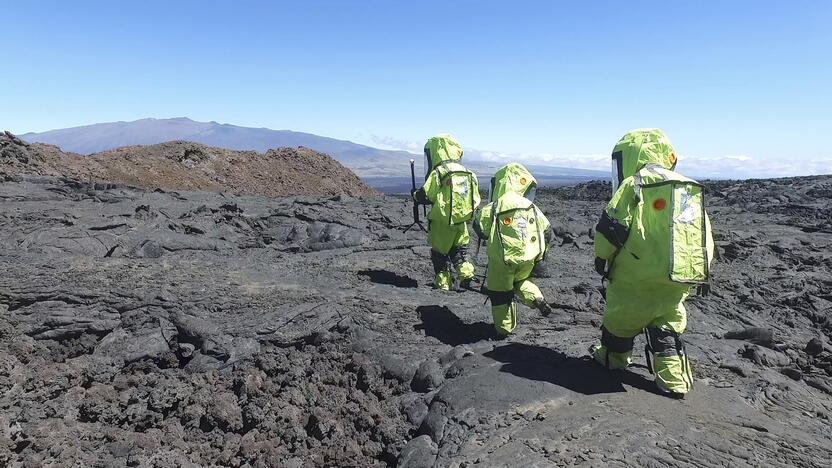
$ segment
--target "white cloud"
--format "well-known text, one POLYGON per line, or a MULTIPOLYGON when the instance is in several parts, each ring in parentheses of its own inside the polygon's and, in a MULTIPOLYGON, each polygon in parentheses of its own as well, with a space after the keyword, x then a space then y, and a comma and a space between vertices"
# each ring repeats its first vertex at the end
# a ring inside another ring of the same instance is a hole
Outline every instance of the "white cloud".
POLYGON ((801 160, 773 159, 756 158, 748 155, 729 155, 713 157, 687 156, 680 154, 678 167, 681 172, 702 177, 735 178, 763 178, 826 174, 832 174, 832 159, 805 159, 801 160))
MULTIPOLYGON (((763 178, 826 174, 832 174, 832 158, 803 160, 769 159, 757 158, 747 155, 697 156, 680 155, 678 168, 680 172, 696 177, 727 178, 763 178)), ((492 163, 506 163, 510 161, 517 161, 530 165, 541 165, 606 171, 610 171, 610 156, 606 154, 562 154, 540 153, 516 153, 470 150, 466 152, 470 160, 479 160, 492 163)))
POLYGON ((423 154, 424 142, 420 143, 418 142, 374 135, 370 135, 369 138, 373 146, 381 149, 398 150, 407 151, 416 154, 423 154))
POLYGON ((466 150, 466 154, 469 159, 478 160, 495 163, 506 163, 512 161, 518 161, 530 165, 539 165, 564 167, 597 170, 608 170, 610 167, 610 156, 598 154, 567 154, 563 155, 548 153, 512 153, 506 152, 484 151, 473 149, 471 150, 466 150))
MULTIPOLYGON (((804 159, 778 159, 758 158, 744 154, 730 154, 718 156, 698 156, 681 154, 679 158, 678 170, 693 177, 732 178, 762 178, 825 174, 832 174, 832 158, 804 159)), ((531 165, 540 165, 606 171, 610 171, 610 154, 558 154, 545 152, 539 153, 518 153, 465 148, 466 160, 498 164, 516 161, 531 165)), ((422 153, 424 143, 370 135, 374 145, 388 149, 403 150, 418 154, 422 153)))

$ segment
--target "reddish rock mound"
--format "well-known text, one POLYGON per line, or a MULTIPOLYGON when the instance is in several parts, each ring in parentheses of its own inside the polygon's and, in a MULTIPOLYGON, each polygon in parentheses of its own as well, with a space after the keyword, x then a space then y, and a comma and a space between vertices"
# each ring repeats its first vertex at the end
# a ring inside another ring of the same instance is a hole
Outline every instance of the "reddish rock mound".
POLYGON ((223 191, 270 196, 305 195, 309 194, 363 196, 370 196, 378 194, 363 182, 351 171, 327 155, 303 147, 273 149, 264 154, 252 151, 238 151, 206 146, 198 143, 176 141, 146 146, 128 146, 87 156, 64 152, 52 145, 26 143, 10 133, 0 134, 0 172, 65 177, 117 183, 150 189, 160 188, 178 190, 209 191, 223 191))

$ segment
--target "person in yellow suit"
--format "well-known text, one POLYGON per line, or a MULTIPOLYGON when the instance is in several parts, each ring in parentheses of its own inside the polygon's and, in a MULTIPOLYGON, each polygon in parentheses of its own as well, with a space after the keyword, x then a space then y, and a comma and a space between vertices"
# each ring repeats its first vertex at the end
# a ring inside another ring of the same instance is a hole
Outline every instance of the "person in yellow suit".
POLYGON ((517 325, 517 307, 514 300, 516 295, 527 306, 538 309, 543 315, 550 315, 551 308, 538 287, 529 280, 535 264, 543 259, 551 237, 550 223, 544 214, 533 202, 538 182, 522 164, 510 163, 499 169, 491 180, 490 203, 484 206, 475 217, 473 228, 478 237, 487 243, 488 264, 486 276, 485 290, 491 300, 494 325, 498 334, 504 337, 513 332, 517 325))
POLYGON ((638 129, 628 133, 616 144, 612 155, 613 177, 613 196, 603 212, 596 227, 595 244, 595 270, 609 280, 602 328, 601 345, 593 350, 593 358, 608 369, 622 369, 630 366, 634 337, 644 331, 647 343, 645 354, 659 390, 673 398, 683 398, 692 388, 693 378, 682 336, 688 322, 684 303, 694 285, 706 290, 714 247, 709 219, 705 210, 703 185, 674 171, 677 161, 674 147, 660 129, 638 129))
POLYGON ((432 205, 428 218, 428 242, 431 247, 431 258, 435 274, 434 286, 442 290, 449 290, 454 282, 450 266, 455 266, 460 288, 470 288, 470 284, 475 275, 474 265, 467 258, 467 250, 470 239, 467 225, 471 220, 480 201, 479 187, 476 175, 461 164, 463 150, 457 141, 446 133, 429 138, 424 147, 426 175, 425 182, 422 188, 413 191, 412 197, 416 203, 432 205))

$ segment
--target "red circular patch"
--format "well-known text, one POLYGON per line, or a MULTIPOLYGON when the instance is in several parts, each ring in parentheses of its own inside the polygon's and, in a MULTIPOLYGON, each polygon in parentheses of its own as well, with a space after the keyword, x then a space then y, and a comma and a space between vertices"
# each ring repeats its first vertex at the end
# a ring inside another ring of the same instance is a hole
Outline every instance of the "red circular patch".
POLYGON ((660 198, 654 201, 652 205, 655 210, 659 211, 663 210, 666 206, 666 202, 664 199, 660 198))
POLYGON ((511 224, 512 220, 510 217, 507 217, 503 219, 503 223, 508 226, 509 225, 511 224))

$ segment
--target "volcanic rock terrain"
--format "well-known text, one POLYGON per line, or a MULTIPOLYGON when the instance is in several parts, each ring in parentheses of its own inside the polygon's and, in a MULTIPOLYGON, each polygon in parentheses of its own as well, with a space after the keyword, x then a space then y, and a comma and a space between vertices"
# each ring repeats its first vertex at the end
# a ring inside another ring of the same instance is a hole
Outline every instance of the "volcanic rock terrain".
MULTIPOLYGON (((154 190, 49 176, 6 173, 0 183, 0 465, 25 466, 551 466, 829 466, 832 451, 832 177, 713 183, 708 186, 708 202, 718 247, 711 295, 689 300, 688 351, 692 357, 697 386, 684 401, 658 396, 644 365, 642 338, 636 340, 637 367, 610 375, 587 359, 587 348, 598 339, 604 300, 601 282, 592 269, 592 228, 609 194, 609 183, 592 183, 540 193, 538 202, 555 226, 558 241, 535 279, 557 311, 547 318, 521 306, 518 332, 505 341, 493 340, 489 309, 481 295, 471 291, 443 293, 430 288, 432 273, 424 232, 401 229, 412 220, 409 202, 393 197, 358 199, 343 195, 270 198, 220 193, 154 190)), ((483 274, 486 253, 470 249, 483 274)))

